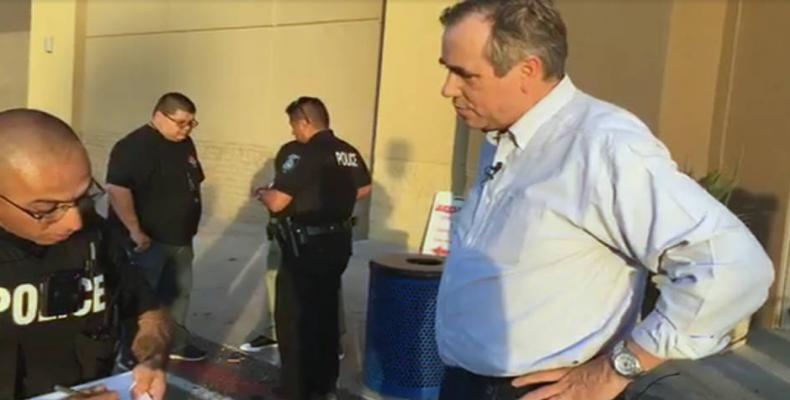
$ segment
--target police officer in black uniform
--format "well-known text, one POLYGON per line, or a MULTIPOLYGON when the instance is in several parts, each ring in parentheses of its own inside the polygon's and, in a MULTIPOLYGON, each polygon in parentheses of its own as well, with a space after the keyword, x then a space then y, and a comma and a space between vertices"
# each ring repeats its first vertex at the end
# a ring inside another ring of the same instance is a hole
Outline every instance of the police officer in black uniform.
MULTIPOLYGON (((104 192, 92 177, 87 154, 75 133, 61 120, 40 111, 17 109, 0 112, 0 399, 24 398, 52 391, 55 384, 70 386, 107 376, 111 373, 116 347, 116 320, 120 314, 138 316, 139 330, 132 349, 142 362, 134 371, 135 397, 147 393, 156 400, 164 397, 166 382, 163 370, 170 333, 169 320, 159 309, 153 293, 141 275, 124 263, 124 253, 111 246, 101 220, 95 213, 92 200, 104 192)), ((119 398, 117 393, 99 389, 81 398, 102 399, 119 398)))
POLYGON ((329 127, 329 114, 320 99, 312 97, 300 97, 286 108, 293 134, 301 146, 289 145, 287 151, 281 151, 277 161, 278 172, 270 189, 259 191, 259 200, 274 214, 270 229, 282 250, 283 264, 277 276, 275 317, 282 367, 283 393, 291 400, 334 399, 339 367, 338 354, 338 308, 340 281, 352 252, 352 213, 356 200, 370 193, 370 176, 361 155, 353 146, 336 137, 329 127))

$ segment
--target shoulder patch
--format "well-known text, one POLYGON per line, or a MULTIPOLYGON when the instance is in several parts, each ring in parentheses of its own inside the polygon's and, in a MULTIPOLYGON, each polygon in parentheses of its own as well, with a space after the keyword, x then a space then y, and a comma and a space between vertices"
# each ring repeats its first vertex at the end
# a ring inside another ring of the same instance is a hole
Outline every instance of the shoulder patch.
POLYGON ((286 160, 283 164, 282 167, 282 171, 283 173, 287 173, 294 168, 295 168, 301 158, 300 155, 294 154, 289 154, 286 160))

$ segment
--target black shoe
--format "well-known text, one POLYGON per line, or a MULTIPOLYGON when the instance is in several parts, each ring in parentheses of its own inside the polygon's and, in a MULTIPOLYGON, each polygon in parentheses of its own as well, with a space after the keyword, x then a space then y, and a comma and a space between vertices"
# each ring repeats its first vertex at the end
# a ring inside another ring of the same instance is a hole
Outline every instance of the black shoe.
POLYGON ((346 354, 345 353, 344 348, 342 344, 339 344, 338 349, 338 360, 342 360, 344 359, 346 354))
POLYGON ((275 347, 279 344, 277 341, 264 335, 260 335, 252 340, 248 342, 244 343, 239 347, 240 351, 251 353, 252 352, 258 352, 268 347, 275 347))
POLYGON ((170 356, 169 356, 171 360, 192 361, 200 361, 206 359, 206 352, 192 345, 188 345, 178 350, 171 352, 170 356))

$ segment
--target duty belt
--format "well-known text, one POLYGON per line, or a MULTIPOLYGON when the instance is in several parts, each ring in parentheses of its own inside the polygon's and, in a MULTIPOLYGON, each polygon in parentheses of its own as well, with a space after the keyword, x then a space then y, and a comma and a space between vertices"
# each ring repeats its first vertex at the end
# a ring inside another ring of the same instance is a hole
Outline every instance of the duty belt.
POLYGON ((329 234, 350 232, 355 222, 351 220, 346 221, 326 224, 319 225, 305 226, 303 228, 308 236, 317 236, 329 234))
POLYGON ((310 237, 351 232, 352 228, 356 222, 356 218, 353 217, 345 221, 315 225, 303 225, 295 222, 289 217, 283 218, 272 218, 267 228, 267 233, 270 239, 276 239, 282 248, 288 248, 292 251, 294 255, 299 256, 300 252, 300 247, 308 244, 310 237))

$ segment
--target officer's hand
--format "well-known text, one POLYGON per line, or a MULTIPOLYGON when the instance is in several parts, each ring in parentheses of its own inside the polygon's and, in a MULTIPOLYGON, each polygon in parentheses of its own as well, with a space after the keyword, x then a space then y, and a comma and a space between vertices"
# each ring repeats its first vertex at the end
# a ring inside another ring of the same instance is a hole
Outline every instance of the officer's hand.
POLYGON ((162 369, 154 368, 143 363, 139 363, 133 370, 134 384, 132 388, 133 399, 149 398, 153 400, 160 400, 164 399, 167 384, 166 381, 166 374, 162 369))
POLYGON ((145 234, 142 230, 139 230, 130 232, 130 236, 136 247, 133 249, 137 252, 142 252, 146 250, 150 246, 151 242, 150 237, 145 234))
POLYGON ((108 391, 105 386, 99 385, 100 386, 95 386, 85 389, 81 390, 79 395, 68 396, 67 400, 119 400, 120 398, 117 392, 112 391, 108 391))

